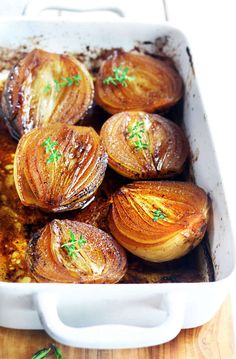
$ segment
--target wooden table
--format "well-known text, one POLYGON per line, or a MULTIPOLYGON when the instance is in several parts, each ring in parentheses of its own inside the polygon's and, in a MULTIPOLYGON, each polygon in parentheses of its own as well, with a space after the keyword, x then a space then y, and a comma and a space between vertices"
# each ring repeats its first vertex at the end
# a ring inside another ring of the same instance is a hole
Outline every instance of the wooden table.
MULTIPOLYGON (((152 359, 231 359, 236 358, 235 354, 231 307, 230 298, 227 298, 217 315, 207 324, 199 328, 188 330, 182 330, 178 337, 170 342, 159 346, 147 348, 128 350, 93 350, 77 349, 68 347, 58 344, 63 353, 65 359, 152 359)), ((42 331, 37 331, 15 330, 0 328, 0 359, 30 359, 33 354, 38 350, 49 345, 53 340, 42 331)))

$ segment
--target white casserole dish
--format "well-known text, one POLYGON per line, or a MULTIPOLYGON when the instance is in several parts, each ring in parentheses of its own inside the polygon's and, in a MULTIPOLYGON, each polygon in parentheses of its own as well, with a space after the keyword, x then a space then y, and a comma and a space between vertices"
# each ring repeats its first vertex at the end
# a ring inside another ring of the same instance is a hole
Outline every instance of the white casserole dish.
POLYGON ((0 24, 0 47, 16 48, 24 45, 30 50, 35 47, 57 52, 82 52, 86 46, 93 48, 107 48, 120 47, 130 51, 139 41, 155 42, 157 38, 165 38, 164 52, 173 58, 185 84, 184 124, 193 154, 199 153, 193 165, 196 183, 208 193, 212 201, 213 215, 208 232, 211 253, 215 269, 216 282, 205 283, 129 284, 103 285, 52 284, 0 283, 0 325, 8 328, 29 329, 45 329, 50 336, 61 343, 77 347, 92 348, 124 348, 141 347, 160 344, 170 340, 176 336, 182 328, 191 328, 204 324, 214 316, 228 292, 235 269, 235 247, 221 179, 203 106, 190 57, 189 46, 185 37, 180 31, 168 25, 133 23, 123 19, 95 23, 57 20, 52 21, 35 19, 3 18, 0 24))

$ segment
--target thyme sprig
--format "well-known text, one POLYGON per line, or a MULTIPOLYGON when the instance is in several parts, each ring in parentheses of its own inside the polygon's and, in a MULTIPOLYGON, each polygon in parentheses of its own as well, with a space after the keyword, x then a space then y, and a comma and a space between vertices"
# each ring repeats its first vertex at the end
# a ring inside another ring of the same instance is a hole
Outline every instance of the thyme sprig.
POLYGON ((161 209, 158 209, 151 212, 153 212, 153 221, 159 221, 157 220, 161 219, 165 221, 168 221, 167 213, 166 215, 161 209))
POLYGON ((133 142, 135 146, 135 149, 139 150, 148 148, 148 144, 143 142, 142 140, 142 136, 141 134, 145 132, 144 129, 144 123, 141 121, 137 121, 132 128, 130 125, 127 129, 129 135, 129 139, 134 139, 135 141, 133 142))
POLYGON ((68 257, 72 257, 74 260, 82 248, 85 243, 88 243, 81 232, 80 237, 81 238, 77 239, 73 231, 71 229, 70 231, 70 238, 68 242, 61 245, 61 248, 65 248, 67 251, 67 253, 68 257))
POLYGON ((127 67, 122 68, 120 65, 119 67, 115 67, 111 70, 114 74, 114 76, 108 76, 107 78, 103 79, 103 84, 109 85, 112 84, 115 86, 116 86, 120 83, 122 86, 127 87, 127 81, 130 82, 135 80, 135 77, 133 76, 128 76, 128 74, 129 68, 127 67))
POLYGON ((52 87, 51 84, 48 83, 44 88, 44 90, 43 90, 45 94, 49 93, 50 92, 52 87))
POLYGON ((45 348, 41 349, 34 354, 31 358, 32 359, 42 359, 46 358, 49 353, 51 354, 51 349, 54 352, 56 359, 63 359, 63 356, 61 350, 58 348, 57 348, 55 344, 51 344, 48 348, 45 348))
MULTIPOLYGON (((74 85, 78 86, 80 82, 81 78, 81 76, 79 75, 75 75, 71 77, 61 77, 60 81, 55 79, 53 81, 56 87, 56 92, 59 92, 60 89, 65 87, 69 87, 73 85, 74 85)), ((44 88, 44 93, 49 93, 52 89, 52 84, 48 83, 44 88)))
POLYGON ((49 154, 50 152, 50 155, 47 160, 47 162, 48 164, 56 162, 62 155, 55 149, 54 148, 57 144, 57 142, 52 142, 51 138, 49 137, 46 139, 45 139, 42 146, 45 147, 46 154, 49 154))

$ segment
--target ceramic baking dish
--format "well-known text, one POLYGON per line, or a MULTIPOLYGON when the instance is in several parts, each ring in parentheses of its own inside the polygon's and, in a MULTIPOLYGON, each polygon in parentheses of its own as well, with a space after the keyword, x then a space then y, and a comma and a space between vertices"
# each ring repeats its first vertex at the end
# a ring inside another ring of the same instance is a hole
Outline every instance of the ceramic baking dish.
POLYGON ((35 47, 57 52, 67 51, 72 52, 84 51, 87 45, 92 49, 120 47, 128 51, 141 43, 154 53, 161 42, 164 53, 173 58, 185 84, 184 117, 184 125, 190 144, 193 155, 197 155, 192 165, 196 183, 208 193, 212 201, 212 218, 208 231, 210 249, 215 271, 216 280, 212 282, 192 283, 132 284, 98 285, 19 283, 0 283, 0 325, 8 328, 31 329, 44 329, 54 339, 67 345, 88 348, 124 348, 141 347, 160 344, 168 341, 175 337, 182 328, 192 328, 203 324, 212 318, 220 306, 228 292, 233 276, 235 265, 235 257, 234 242, 221 179, 204 109, 197 83, 190 52, 190 47, 184 35, 177 29, 165 24, 161 25, 129 22, 125 19, 118 19, 111 22, 98 22, 51 20, 40 20, 29 18, 3 18, 0 23, 0 46, 11 48, 25 47, 29 50, 35 47))

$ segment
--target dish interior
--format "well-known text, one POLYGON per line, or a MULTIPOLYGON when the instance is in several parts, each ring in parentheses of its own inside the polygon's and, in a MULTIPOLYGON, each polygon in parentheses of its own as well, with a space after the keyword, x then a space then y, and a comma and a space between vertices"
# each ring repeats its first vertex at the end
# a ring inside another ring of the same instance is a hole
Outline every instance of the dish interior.
MULTIPOLYGON (((27 52, 36 47, 61 53, 65 51, 75 54, 78 59, 84 62, 92 73, 96 73, 102 60, 108 55, 110 50, 116 48, 122 48, 127 51, 134 50, 146 53, 152 56, 166 56, 172 58, 184 81, 185 87, 185 99, 163 115, 176 122, 182 126, 188 138, 191 149, 191 163, 182 175, 178 176, 177 180, 192 180, 207 192, 212 202, 211 217, 207 234, 201 244, 187 256, 175 261, 159 264, 146 262, 129 254, 129 270, 121 282, 126 283, 202 282, 222 279, 229 275, 233 267, 233 260, 230 254, 231 240, 230 226, 220 177, 208 127, 206 116, 196 81, 196 77, 190 49, 183 35, 178 31, 167 26, 145 25, 135 26, 129 23, 95 24, 81 23, 79 27, 77 23, 49 22, 28 22, 21 21, 19 30, 14 38, 9 36, 11 26, 17 27, 17 23, 5 22, 0 23, 0 71, 11 68, 13 64, 27 52)), ((22 206, 15 190, 13 178, 13 162, 16 143, 10 136, 1 121, 0 134, 0 240, 1 244, 0 259, 0 280, 15 282, 32 280, 24 261, 24 251, 33 232, 40 228, 49 220, 56 218, 64 218, 75 219, 96 225, 107 232, 106 218, 109 208, 109 195, 122 185, 130 182, 109 169, 102 185, 94 202, 82 211, 74 211, 68 214, 47 215, 37 210, 33 210, 22 206)), ((80 124, 86 126, 93 126, 98 132, 109 115, 95 105, 80 124)))

